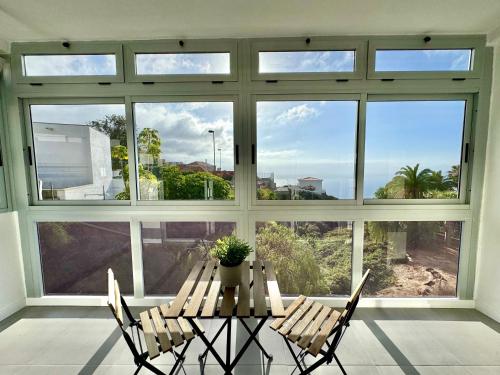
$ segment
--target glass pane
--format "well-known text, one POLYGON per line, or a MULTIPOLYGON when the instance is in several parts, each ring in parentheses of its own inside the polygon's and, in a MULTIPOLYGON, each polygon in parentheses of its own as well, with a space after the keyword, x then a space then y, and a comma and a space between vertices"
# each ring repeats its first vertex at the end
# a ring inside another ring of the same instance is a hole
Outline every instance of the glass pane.
POLYGON ((230 74, 230 53, 169 53, 165 54, 161 53, 152 53, 150 54, 136 54, 136 73, 139 75, 153 75, 170 74, 174 75, 193 74, 230 74))
POLYGON ((280 289, 283 294, 289 295, 338 296, 349 295, 351 290, 352 227, 352 222, 337 222, 315 221, 303 222, 299 221, 279 222, 256 222, 256 259, 271 261, 275 269, 280 289))
POLYGON ((116 64, 116 58, 114 54, 105 54, 99 55, 27 55, 23 56, 23 67, 25 76, 90 76, 113 75, 117 75, 116 64))
POLYGON ((107 295, 107 273, 108 267, 112 269, 120 285, 120 289, 123 294, 133 294, 132 264, 130 234, 130 226, 128 222, 43 222, 38 224, 38 236, 42 267, 44 291, 46 295, 107 295))
POLYGON ((467 71, 471 70, 471 66, 473 50, 469 49, 459 49, 453 50, 451 49, 445 50, 428 49, 430 50, 376 50, 375 71, 383 72, 386 71, 400 71, 404 72, 411 71, 467 71))
POLYGON ((355 51, 293 51, 259 52, 259 73, 314 73, 337 72, 354 72, 355 68, 355 51))
POLYGON ((363 264, 364 270, 371 269, 372 274, 363 290, 366 295, 380 297, 455 297, 456 293, 461 235, 461 222, 451 221, 427 221, 425 222, 367 222, 365 226, 364 243, 364 257, 363 264))
POLYGON ((141 200, 234 200, 233 102, 185 102, 183 103, 134 103, 136 134, 140 195, 141 200))
POLYGON ((367 116, 366 131, 364 197, 382 199, 431 199, 435 198, 450 199, 458 197, 461 165, 461 153, 466 101, 390 101, 388 102, 367 102, 367 116))
POLYGON ((40 200, 102 200, 129 199, 128 174, 128 164, 125 106, 121 104, 97 104, 95 105, 31 105, 31 116, 37 177, 40 200))
POLYGON ((233 222, 142 222, 141 226, 143 261, 145 293, 149 295, 173 295, 177 294, 195 263, 200 260, 205 260, 209 258, 208 251, 217 239, 234 233, 237 225, 233 222))
POLYGON ((358 103, 354 101, 265 101, 257 103, 257 198, 261 200, 322 200, 353 199, 355 186, 355 159, 357 116, 358 103))

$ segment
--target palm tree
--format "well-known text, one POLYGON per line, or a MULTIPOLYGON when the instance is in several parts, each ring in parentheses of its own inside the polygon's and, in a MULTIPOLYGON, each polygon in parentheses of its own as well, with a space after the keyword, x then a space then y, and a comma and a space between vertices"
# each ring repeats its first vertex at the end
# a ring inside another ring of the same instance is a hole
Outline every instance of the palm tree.
POLYGON ((419 164, 416 164, 415 167, 407 166, 400 169, 396 174, 395 180, 403 187, 404 191, 404 198, 409 199, 414 199, 423 198, 423 194, 428 191, 431 185, 431 181, 432 171, 427 168, 419 172, 419 164))
POLYGON ((447 178, 450 182, 451 183, 453 188, 458 189, 459 184, 460 170, 459 165, 453 165, 450 171, 448 171, 447 178))
POLYGON ((431 171, 431 173, 429 177, 429 189, 431 190, 442 191, 446 191, 453 190, 454 184, 452 180, 447 176, 443 176, 441 171, 431 171))

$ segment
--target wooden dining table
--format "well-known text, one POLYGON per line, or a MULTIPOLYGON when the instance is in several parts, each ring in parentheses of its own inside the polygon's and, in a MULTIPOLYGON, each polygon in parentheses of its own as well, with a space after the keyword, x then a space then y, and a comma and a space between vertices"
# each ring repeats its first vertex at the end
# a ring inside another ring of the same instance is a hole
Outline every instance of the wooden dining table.
POLYGON ((231 374, 234 368, 252 342, 255 342, 267 359, 272 360, 272 355, 266 351, 258 339, 258 333, 269 317, 280 318, 286 316, 275 272, 271 263, 266 261, 255 260, 242 262, 241 283, 236 287, 224 287, 221 283, 218 263, 214 261, 200 261, 195 264, 172 303, 159 306, 165 318, 185 318, 206 346, 205 352, 199 355, 199 359, 203 360, 209 352, 213 355, 226 374, 231 374), (241 348, 231 361, 231 325, 233 317, 238 319, 247 332, 249 336, 241 348), (224 323, 210 340, 206 336, 196 323, 197 318, 202 319, 224 319, 224 323), (226 327, 226 349, 224 360, 214 348, 214 344, 226 327), (252 330, 245 321, 245 319, 261 319, 252 330))

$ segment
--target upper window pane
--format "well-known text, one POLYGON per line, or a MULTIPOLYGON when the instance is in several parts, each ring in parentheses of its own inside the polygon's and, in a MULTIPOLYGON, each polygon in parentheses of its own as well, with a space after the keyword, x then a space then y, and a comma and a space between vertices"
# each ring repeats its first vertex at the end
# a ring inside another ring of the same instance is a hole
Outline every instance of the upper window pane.
POLYGON ((354 101, 263 101, 257 103, 257 199, 264 200, 322 200, 353 199, 355 186, 355 159, 357 116, 358 103, 354 101))
POLYGON ((371 102, 367 103, 364 194, 364 198, 389 199, 429 199, 436 198, 447 199, 458 198, 461 167, 461 159, 466 101, 401 101, 371 102))
POLYGON ((429 49, 427 50, 377 50, 375 60, 375 71, 380 72, 405 72, 434 71, 440 72, 447 71, 471 71, 472 63, 473 50, 469 49, 429 49))
POLYGON ((23 75, 28 76, 105 76, 117 74, 116 62, 116 58, 114 54, 96 54, 92 55, 23 55, 23 75))
POLYGON ((211 74, 230 74, 230 53, 151 53, 147 54, 135 54, 136 66, 136 73, 139 75, 188 75, 192 74, 196 75, 211 74))
POLYGON ((264 52, 259 52, 259 73, 312 73, 335 72, 355 72, 355 50, 348 51, 286 51, 264 52))
POLYGON ((30 105, 38 192, 39 200, 101 200, 128 199, 128 160, 125 109, 123 104, 103 104, 79 105, 30 105))
POLYGON ((175 103, 134 103, 134 111, 139 180, 139 195, 141 200, 234 200, 234 165, 233 102, 177 102, 175 103))

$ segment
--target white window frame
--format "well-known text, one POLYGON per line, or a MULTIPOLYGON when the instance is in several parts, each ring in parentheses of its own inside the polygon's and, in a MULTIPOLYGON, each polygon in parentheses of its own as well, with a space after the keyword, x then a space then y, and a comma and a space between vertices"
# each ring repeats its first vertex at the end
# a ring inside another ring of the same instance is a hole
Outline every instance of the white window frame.
POLYGON ((257 95, 252 95, 252 122, 251 132, 252 147, 254 150, 255 163, 251 164, 251 175, 250 202, 252 207, 272 207, 276 208, 285 206, 294 207, 324 207, 352 205, 356 205, 357 187, 357 169, 358 162, 356 156, 357 155, 358 133, 360 118, 360 104, 361 96, 358 94, 261 94, 257 95), (259 145, 257 143, 257 103, 264 101, 281 101, 285 102, 296 101, 354 101, 358 102, 358 109, 355 133, 354 152, 354 171, 353 169, 354 184, 353 199, 324 200, 258 200, 256 184, 257 178, 257 158, 259 145))
POLYGON ((71 42, 68 48, 64 47, 61 42, 51 42, 47 43, 12 43, 12 66, 13 76, 16 83, 36 84, 51 83, 113 83, 124 82, 123 58, 122 47, 121 43, 101 43, 79 42, 71 42), (115 56, 116 68, 116 75, 82 75, 60 76, 26 76, 23 72, 23 59, 25 55, 99 55, 101 54, 112 54, 115 56))
MULTIPOLYGON (((86 98, 74 99, 62 98, 58 99, 52 98, 37 98, 24 100, 24 112, 25 124, 26 140, 28 151, 32 153, 27 157, 32 161, 32 165, 28 165, 29 169, 31 193, 31 202, 33 205, 48 206, 71 206, 90 205, 101 206, 105 205, 116 206, 126 206, 131 204, 131 200, 57 200, 55 201, 39 199, 38 183, 36 163, 36 152, 34 142, 33 132, 30 109, 31 105, 87 105, 91 104, 95 105, 104 104, 120 104, 125 106, 125 102, 123 98, 86 98)), ((131 150, 129 143, 127 144, 129 159, 131 150)))
POLYGON ((417 37, 383 38, 373 39, 369 40, 368 56, 368 65, 367 78, 370 79, 460 79, 480 78, 482 76, 484 61, 484 50, 485 38, 480 36, 469 36, 465 37, 433 36, 429 42, 424 41, 425 36, 417 37), (376 50, 431 50, 433 49, 472 49, 471 63, 473 68, 469 71, 379 71, 375 71, 376 50))
MULTIPOLYGON (((434 205, 439 204, 443 205, 450 204, 466 204, 468 201, 468 185, 469 164, 471 163, 472 147, 472 118, 474 102, 472 94, 427 95, 423 94, 417 95, 406 95, 393 94, 389 95, 369 95, 366 103, 373 102, 395 102, 418 101, 466 101, 462 133, 462 143, 461 148, 459 193, 458 198, 454 199, 387 199, 365 198, 362 191, 363 203, 368 205, 383 204, 387 205, 402 204, 411 204, 434 205), (467 150, 470 155, 465 155, 467 150)), ((364 145, 362 145, 363 149, 362 155, 363 159, 364 171, 366 168, 365 161, 364 145)), ((362 179, 364 187, 364 174, 362 179)), ((366 128, 366 120, 365 122, 365 130, 366 128)))
MULTIPOLYGON (((106 303, 106 297, 74 296, 44 297, 41 288, 41 272, 38 249, 35 221, 129 221, 131 226, 134 279, 134 297, 125 298, 132 306, 157 305, 165 302, 165 298, 143 298, 141 246, 139 221, 187 221, 188 216, 196 221, 238 221, 237 232, 240 237, 255 246, 254 220, 354 221, 353 285, 360 280, 363 244, 363 226, 365 221, 437 221, 450 220, 463 221, 462 237, 457 298, 363 298, 360 305, 370 307, 473 307, 478 225, 477 220, 481 205, 492 68, 492 49, 485 46, 484 37, 470 36, 434 37, 433 42, 446 39, 442 48, 468 44, 470 40, 479 40, 476 52, 483 55, 484 67, 480 75, 474 79, 456 80, 440 75, 418 75, 413 79, 397 79, 387 76, 395 82, 381 82, 379 78, 367 79, 366 73, 368 62, 366 58, 363 67, 365 74, 355 79, 340 77, 330 79, 305 76, 269 83, 264 78, 254 79, 252 75, 252 46, 257 40, 278 46, 293 40, 305 44, 305 38, 231 39, 237 46, 238 60, 238 80, 221 85, 208 82, 157 82, 153 85, 134 83, 127 79, 123 84, 100 85, 72 80, 41 85, 31 85, 16 81, 16 77, 6 78, 5 117, 10 116, 4 147, 9 151, 7 160, 11 179, 10 202, 13 208, 18 208, 28 305, 101 305, 106 303), (253 205, 250 194, 254 183, 250 158, 252 128, 255 124, 252 97, 269 94, 310 96, 311 93, 325 95, 360 95, 359 108, 356 203, 339 206, 303 206, 291 205, 275 206, 253 205), (363 161, 366 100, 374 95, 397 95, 430 94, 442 95, 471 95, 473 99, 471 156, 469 162, 467 194, 471 202, 438 204, 433 199, 428 202, 405 202, 401 204, 366 204, 363 199, 363 161), (201 96, 212 98, 216 96, 233 96, 238 98, 238 116, 235 121, 235 132, 240 131, 240 201, 231 205, 200 205, 198 201, 191 205, 178 201, 172 204, 143 205, 136 200, 135 157, 133 128, 132 97, 146 97, 149 102, 156 96, 201 96), (32 172, 26 162, 26 130, 31 128, 25 117, 24 101, 52 101, 47 105, 78 100, 94 101, 98 98, 108 98, 125 103, 129 157, 131 206, 112 205, 109 200, 103 206, 100 201, 70 202, 58 201, 55 205, 31 203, 32 184, 25 177, 32 172)), ((311 37, 311 44, 320 39, 333 45, 341 41, 359 40, 367 47, 368 41, 375 43, 384 40, 398 40, 400 49, 409 49, 420 36, 406 36, 380 37, 362 36, 358 37, 311 37)), ((332 306, 345 306, 345 299, 326 298, 322 301, 332 306)), ((103 45, 103 42, 87 42, 91 46, 103 45)), ((115 43, 126 46, 129 41, 115 43)), ((143 45, 156 42, 146 40, 143 45)), ((36 43, 43 46, 51 43, 36 43)), ((15 69, 12 56, 11 65, 15 69)))
MULTIPOLYGON (((218 95, 216 94, 212 95, 156 96, 135 96, 131 97, 132 112, 134 103, 174 103, 207 102, 233 102, 233 155, 234 159, 235 193, 235 200, 168 200, 140 200, 137 193, 137 206, 175 206, 203 207, 207 206, 214 207, 238 209, 240 205, 243 180, 242 173, 243 164, 241 157, 242 151, 241 127, 239 123, 240 116, 239 99, 238 95, 218 95), (236 163, 236 149, 239 148, 239 164, 236 163)), ((134 115, 133 128, 134 140, 133 151, 136 156, 133 159, 135 163, 134 169, 138 170, 137 153, 137 138, 135 125, 135 117, 134 115)), ((136 191, 139 192, 139 184, 138 171, 136 171, 135 180, 136 191)))
POLYGON ((201 82, 206 81, 238 81, 238 62, 237 64, 238 47, 235 40, 199 40, 189 39, 184 41, 176 40, 144 41, 142 42, 129 42, 124 45, 126 78, 127 82, 192 82, 197 81, 201 82), (230 54, 230 74, 155 74, 139 75, 136 71, 136 54, 163 54, 216 53, 219 52, 230 54))
POLYGON ((311 37, 309 43, 306 42, 306 38, 283 38, 278 40, 258 39, 251 42, 251 77, 253 81, 282 80, 330 80, 361 79, 365 77, 366 71, 367 44, 366 39, 356 38, 335 38, 311 37), (259 73, 259 52, 295 52, 318 51, 351 51, 355 51, 354 72, 314 72, 292 73, 259 73))

